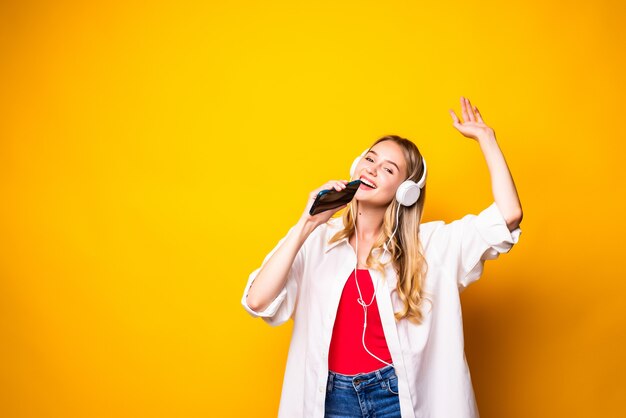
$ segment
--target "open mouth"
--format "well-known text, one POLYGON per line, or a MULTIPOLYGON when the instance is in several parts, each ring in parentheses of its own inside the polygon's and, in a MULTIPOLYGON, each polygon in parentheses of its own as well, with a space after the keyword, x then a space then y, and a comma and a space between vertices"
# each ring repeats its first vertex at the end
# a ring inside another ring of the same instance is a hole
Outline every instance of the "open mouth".
POLYGON ((363 178, 359 179, 361 180, 362 186, 364 186, 370 189, 374 189, 377 187, 367 180, 363 178))

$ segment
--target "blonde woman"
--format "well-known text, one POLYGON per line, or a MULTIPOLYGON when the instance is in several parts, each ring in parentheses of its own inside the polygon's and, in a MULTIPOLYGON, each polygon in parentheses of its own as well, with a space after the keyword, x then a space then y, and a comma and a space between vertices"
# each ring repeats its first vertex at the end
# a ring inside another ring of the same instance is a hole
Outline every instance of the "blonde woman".
POLYGON ((389 417, 472 418, 479 417, 467 362, 465 357, 460 292, 481 276, 485 260, 494 259, 510 250, 521 234, 522 209, 512 178, 492 128, 486 125, 478 109, 461 97, 462 121, 450 110, 454 127, 463 135, 476 141, 484 155, 491 177, 494 201, 477 215, 469 214, 452 222, 437 221, 421 223, 426 193, 427 164, 416 144, 393 134, 380 138, 352 163, 351 178, 362 180, 358 191, 349 204, 311 216, 309 210, 319 191, 333 188, 339 191, 346 187, 347 180, 331 181, 311 192, 302 216, 249 277, 241 302, 250 314, 276 327, 291 318, 294 322, 278 415, 282 418, 307 417, 389 417), (345 208, 342 216, 332 218, 333 214, 345 208))

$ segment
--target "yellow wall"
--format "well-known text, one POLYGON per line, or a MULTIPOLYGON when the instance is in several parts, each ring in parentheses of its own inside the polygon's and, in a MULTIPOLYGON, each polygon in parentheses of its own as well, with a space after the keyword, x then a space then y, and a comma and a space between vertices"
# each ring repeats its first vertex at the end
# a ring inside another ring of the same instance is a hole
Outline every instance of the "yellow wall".
POLYGON ((484 209, 492 200, 489 176, 478 145, 452 128, 448 108, 459 110, 459 96, 468 96, 495 130, 520 193, 524 211, 520 244, 486 268, 484 276, 463 294, 467 355, 482 417, 623 417, 626 279, 618 267, 624 247, 624 95, 625 6, 623 1, 567 2, 446 2, 308 1, 82 2, 44 0, 1 2, 0 15, 0 417, 275 417, 292 324, 274 328, 246 314, 239 301, 248 275, 300 216, 309 192, 330 179, 347 178, 351 160, 380 135, 394 133, 413 139, 427 158, 430 168, 426 220, 452 220, 484 209))

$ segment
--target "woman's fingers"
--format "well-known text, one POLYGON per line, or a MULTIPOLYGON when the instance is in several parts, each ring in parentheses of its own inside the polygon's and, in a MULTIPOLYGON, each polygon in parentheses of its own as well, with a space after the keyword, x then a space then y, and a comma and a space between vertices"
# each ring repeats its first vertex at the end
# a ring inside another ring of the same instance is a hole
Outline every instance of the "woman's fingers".
POLYGON ((341 181, 336 181, 334 185, 335 189, 338 191, 340 191, 346 188, 346 185, 341 181))
POLYGON ((469 116, 467 111, 467 107, 465 102, 465 98, 463 97, 460 98, 461 106, 461 110, 464 123, 465 121, 466 123, 469 119, 469 116))
MULTIPOLYGON (((472 105, 469 99, 462 96, 460 100, 461 104, 462 115, 464 122, 471 122, 484 123, 482 116, 476 106, 472 105)), ((455 123, 461 123, 455 113, 450 109, 451 115, 455 123)))
POLYGON ((468 98, 465 98, 467 106, 469 117, 471 122, 476 122, 476 118, 473 110, 473 106, 468 98))
POLYGON ((467 98, 465 98, 466 102, 466 104, 469 116, 469 121, 474 122, 476 122, 476 119, 472 105, 469 99, 467 98))
POLYGON ((459 123, 459 120, 457 116, 453 110, 451 109, 449 109, 449 112, 453 120, 453 122, 455 125, 459 123))
POLYGON ((318 189, 317 188, 316 193, 322 190, 334 188, 333 189, 340 191, 346 188, 346 184, 349 182, 345 180, 333 180, 328 182, 318 189))
POLYGON ((480 113, 477 107, 475 106, 474 105, 474 110, 476 114, 477 118, 477 119, 480 123, 484 123, 484 122, 480 113))

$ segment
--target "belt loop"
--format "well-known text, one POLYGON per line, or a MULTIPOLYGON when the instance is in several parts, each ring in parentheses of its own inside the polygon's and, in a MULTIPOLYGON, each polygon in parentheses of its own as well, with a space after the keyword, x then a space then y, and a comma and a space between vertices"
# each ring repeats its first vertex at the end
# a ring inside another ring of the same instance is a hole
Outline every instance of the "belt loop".
POLYGON ((380 369, 379 369, 375 371, 376 375, 376 376, 378 380, 382 380, 382 376, 380 372, 380 369))
POLYGON ((330 392, 332 391, 333 387, 333 383, 335 374, 332 372, 330 372, 329 375, 329 381, 327 391, 330 392))

